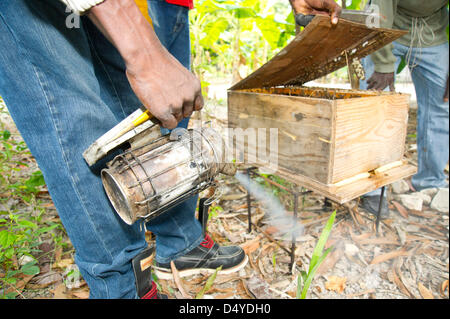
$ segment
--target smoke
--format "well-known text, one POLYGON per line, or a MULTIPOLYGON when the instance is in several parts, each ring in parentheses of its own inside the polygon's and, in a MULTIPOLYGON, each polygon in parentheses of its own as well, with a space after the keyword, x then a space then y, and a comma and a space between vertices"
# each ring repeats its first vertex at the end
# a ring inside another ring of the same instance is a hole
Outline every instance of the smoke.
POLYGON ((302 235, 304 232, 304 227, 296 220, 294 220, 293 216, 288 215, 282 204, 279 201, 273 194, 267 191, 258 183, 250 179, 247 175, 237 172, 235 176, 238 181, 243 185, 252 196, 262 204, 265 212, 268 219, 266 220, 269 225, 276 227, 278 231, 275 235, 281 236, 284 239, 291 239, 293 235, 296 237, 302 235))

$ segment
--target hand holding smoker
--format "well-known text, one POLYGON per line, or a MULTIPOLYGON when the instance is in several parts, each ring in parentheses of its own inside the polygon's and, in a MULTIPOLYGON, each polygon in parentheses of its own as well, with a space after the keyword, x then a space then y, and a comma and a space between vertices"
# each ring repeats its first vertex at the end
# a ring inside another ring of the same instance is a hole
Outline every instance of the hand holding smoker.
POLYGON ((146 111, 139 109, 133 113, 94 142, 83 154, 86 161, 91 166, 111 152, 121 148, 126 148, 123 152, 116 156, 101 172, 102 181, 107 195, 116 211, 123 221, 130 225, 140 219, 150 220, 154 218, 192 196, 214 185, 214 178, 220 173, 234 175, 236 171, 235 165, 227 161, 225 144, 221 136, 214 130, 210 128, 204 128, 192 130, 176 129, 169 135, 161 135, 160 126, 148 120, 153 117, 146 111))

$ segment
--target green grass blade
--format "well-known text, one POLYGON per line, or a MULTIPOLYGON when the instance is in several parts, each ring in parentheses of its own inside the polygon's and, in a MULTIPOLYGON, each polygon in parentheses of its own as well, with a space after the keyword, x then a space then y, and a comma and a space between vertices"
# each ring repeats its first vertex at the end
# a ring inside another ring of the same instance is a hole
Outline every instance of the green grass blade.
POLYGON ((332 247, 330 247, 319 257, 314 267, 309 271, 303 287, 300 299, 305 299, 310 285, 314 277, 316 272, 320 265, 325 259, 329 253, 331 251, 332 247))
POLYGON ((208 279, 205 285, 200 292, 196 295, 195 299, 202 299, 205 292, 209 290, 212 286, 214 282, 218 272, 219 271, 222 269, 222 265, 215 270, 215 271, 208 279))
POLYGON ((322 254, 323 249, 326 243, 332 228, 335 218, 336 214, 335 210, 331 215, 326 224, 324 228, 314 249, 310 262, 308 273, 312 272, 311 271, 316 265, 322 254))
POLYGON ((306 281, 307 277, 307 273, 305 271, 301 271, 297 278, 297 284, 296 299, 300 299, 301 294, 302 290, 302 286, 305 281, 306 281))

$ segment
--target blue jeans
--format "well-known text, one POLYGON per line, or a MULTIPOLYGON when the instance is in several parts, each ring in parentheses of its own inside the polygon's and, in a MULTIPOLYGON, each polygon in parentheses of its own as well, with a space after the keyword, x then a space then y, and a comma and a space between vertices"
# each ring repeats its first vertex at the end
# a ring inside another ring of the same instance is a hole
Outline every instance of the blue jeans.
MULTIPOLYGON (((58 213, 75 249, 75 260, 83 277, 90 286, 90 298, 137 298, 135 279, 130 261, 147 246, 141 222, 128 226, 117 216, 105 194, 99 174, 100 165, 89 168, 81 154, 95 140, 138 108, 141 104, 131 89, 125 75, 125 66, 118 52, 103 36, 86 17, 81 17, 80 28, 66 28, 66 18, 69 14, 59 0, 15 0, 11 1, 0 1, 0 92, 19 130, 41 169, 58 213)), ((196 198, 184 203, 146 225, 156 236, 156 260, 163 262, 190 251, 202 241, 201 225, 194 217, 196 198)), ((189 68, 189 35, 186 9, 167 5, 157 15, 165 17, 164 28, 170 28, 183 15, 185 23, 174 33, 166 33, 163 43, 172 42, 170 48, 185 65, 189 68)))
MULTIPOLYGON (((416 190, 438 187, 448 187, 444 170, 449 157, 449 104, 443 100, 449 69, 449 47, 447 43, 441 45, 425 48, 412 48, 409 68, 416 92, 418 105, 417 120, 417 136, 418 172, 412 178, 412 184, 416 190)), ((396 70, 402 58, 407 58, 409 47, 394 42, 393 54, 397 57, 396 70)), ((374 71, 374 66, 371 59, 368 57, 362 60, 366 73, 366 79, 370 78, 374 71)), ((366 89, 368 84, 364 81, 360 81, 360 89, 366 89)), ((367 194, 376 195, 377 191, 367 194)))

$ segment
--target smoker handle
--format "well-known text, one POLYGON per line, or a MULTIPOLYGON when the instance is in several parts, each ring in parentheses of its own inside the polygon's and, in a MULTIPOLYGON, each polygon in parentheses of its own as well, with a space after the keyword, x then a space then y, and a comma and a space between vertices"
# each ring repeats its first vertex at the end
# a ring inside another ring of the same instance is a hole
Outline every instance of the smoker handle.
POLYGON ((305 15, 301 13, 295 15, 295 20, 296 24, 300 26, 305 27, 314 19, 315 15, 305 15))

